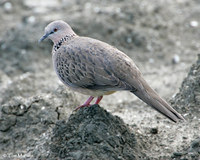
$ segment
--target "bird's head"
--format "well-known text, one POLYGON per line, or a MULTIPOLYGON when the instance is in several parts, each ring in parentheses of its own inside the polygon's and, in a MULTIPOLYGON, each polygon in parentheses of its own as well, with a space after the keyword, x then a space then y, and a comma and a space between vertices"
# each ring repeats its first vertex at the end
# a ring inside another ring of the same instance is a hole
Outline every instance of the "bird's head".
POLYGON ((45 28, 45 33, 41 38, 39 41, 40 42, 47 38, 52 40, 54 43, 54 44, 58 42, 61 39, 66 36, 67 36, 71 37, 69 36, 75 35, 75 34, 71 27, 65 22, 61 20, 58 20, 54 21, 48 24, 45 28))

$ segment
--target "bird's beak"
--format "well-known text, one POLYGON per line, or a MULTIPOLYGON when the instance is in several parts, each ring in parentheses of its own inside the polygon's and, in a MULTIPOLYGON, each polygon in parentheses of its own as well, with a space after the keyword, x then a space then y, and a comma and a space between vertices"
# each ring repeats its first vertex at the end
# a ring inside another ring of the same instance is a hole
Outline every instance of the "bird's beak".
POLYGON ((38 41, 38 43, 39 43, 46 39, 50 34, 51 33, 47 33, 41 37, 38 41))

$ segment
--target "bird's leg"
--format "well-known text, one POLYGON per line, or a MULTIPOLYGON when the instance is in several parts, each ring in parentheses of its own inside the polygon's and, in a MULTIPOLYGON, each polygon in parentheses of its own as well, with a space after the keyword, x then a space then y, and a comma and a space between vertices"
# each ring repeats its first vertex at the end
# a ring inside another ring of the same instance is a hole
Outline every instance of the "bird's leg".
POLYGON ((91 96, 90 96, 84 104, 77 107, 77 109, 76 107, 74 111, 76 111, 81 108, 89 106, 91 101, 95 98, 91 96))
POLYGON ((102 100, 103 96, 99 96, 96 101, 95 104, 100 104, 98 103, 102 100))

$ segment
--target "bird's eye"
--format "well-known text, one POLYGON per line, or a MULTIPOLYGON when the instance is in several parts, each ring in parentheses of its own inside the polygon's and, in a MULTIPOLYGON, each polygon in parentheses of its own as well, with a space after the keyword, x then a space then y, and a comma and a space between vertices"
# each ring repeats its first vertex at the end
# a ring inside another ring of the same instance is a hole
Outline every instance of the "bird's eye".
POLYGON ((57 32, 58 29, 56 28, 54 28, 54 32, 57 32))

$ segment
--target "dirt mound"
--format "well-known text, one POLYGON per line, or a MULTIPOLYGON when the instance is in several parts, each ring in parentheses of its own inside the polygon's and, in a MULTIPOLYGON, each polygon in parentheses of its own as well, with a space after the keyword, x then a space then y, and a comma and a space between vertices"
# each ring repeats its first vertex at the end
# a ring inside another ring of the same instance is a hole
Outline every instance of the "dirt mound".
MULTIPOLYGON (((180 90, 178 94, 173 99, 171 103, 177 110, 181 110, 185 112, 185 117, 187 121, 191 122, 194 120, 199 121, 199 122, 196 127, 198 128, 200 134, 199 123, 200 125, 200 55, 199 53, 198 58, 198 59, 195 64, 193 64, 189 72, 187 77, 184 80, 180 88, 180 90)), ((198 135, 198 136, 195 140, 191 142, 191 144, 186 147, 182 150, 178 152, 175 152, 172 157, 180 159, 200 159, 200 135, 198 135)))
POLYGON ((175 97, 172 102, 173 106, 174 106, 179 109, 180 109, 186 113, 188 113, 187 117, 190 118, 200 118, 200 79, 200 55, 199 53, 197 62, 194 64, 192 66, 189 72, 187 77, 184 80, 180 88, 180 90, 178 94, 175 97))
POLYGON ((49 80, 49 85, 41 82, 41 78, 46 81, 49 77, 45 77, 45 74, 40 74, 36 75, 29 73, 21 75, 20 77, 9 79, 8 80, 9 83, 1 87, 0 94, 0 144, 0 159, 4 160, 9 158, 13 160, 15 158, 21 158, 19 159, 30 157, 32 152, 36 147, 37 142, 41 145, 41 136, 47 133, 49 129, 53 127, 57 120, 64 117, 68 117, 71 112, 70 106, 75 103, 76 99, 70 91, 67 91, 65 87, 61 86, 53 85, 53 81, 49 80), (37 92, 33 89, 37 87, 37 92))
POLYGON ((53 159, 74 159, 79 160, 88 159, 114 160, 119 159, 117 160, 127 159, 125 160, 143 159, 144 154, 142 152, 142 146, 137 140, 134 133, 129 128, 119 117, 112 115, 97 105, 92 106, 87 108, 81 109, 75 114, 71 115, 68 121, 61 121, 57 123, 53 131, 52 143, 50 144, 51 152, 52 152, 50 157, 53 159))

